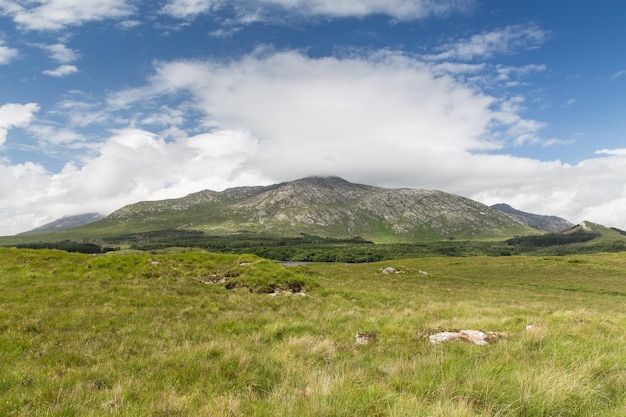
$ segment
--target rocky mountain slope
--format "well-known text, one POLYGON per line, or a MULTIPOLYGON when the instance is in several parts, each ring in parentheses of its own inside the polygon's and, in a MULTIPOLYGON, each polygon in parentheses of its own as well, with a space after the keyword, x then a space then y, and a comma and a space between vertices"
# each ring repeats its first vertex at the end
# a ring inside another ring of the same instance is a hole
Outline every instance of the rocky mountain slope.
POLYGON ((509 215, 517 219, 523 223, 533 228, 540 230, 554 233, 564 231, 572 228, 574 224, 565 219, 555 216, 540 215, 521 211, 514 208, 507 204, 495 204, 490 207, 493 208, 509 215))
POLYGON ((391 189, 351 183, 337 177, 309 177, 300 180, 267 186, 230 188, 222 192, 206 190, 177 199, 141 202, 121 208, 103 220, 85 227, 89 229, 114 234, 164 229, 192 229, 214 234, 233 233, 247 231, 285 235, 310 234, 325 237, 360 237, 378 242, 505 237, 532 231, 526 225, 506 214, 470 199, 435 190, 391 189))
POLYGON ((40 233, 53 232, 75 228, 98 221, 104 218, 104 215, 97 213, 87 213, 85 214, 70 216, 65 216, 52 222, 46 224, 29 231, 22 233, 22 235, 40 233))

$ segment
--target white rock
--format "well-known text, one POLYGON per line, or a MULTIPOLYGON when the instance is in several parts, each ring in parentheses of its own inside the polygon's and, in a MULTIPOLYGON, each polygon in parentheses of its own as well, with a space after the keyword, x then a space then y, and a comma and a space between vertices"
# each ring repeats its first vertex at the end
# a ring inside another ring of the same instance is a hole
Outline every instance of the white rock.
POLYGON ((439 344, 460 338, 460 333, 458 332, 450 332, 446 331, 444 332, 440 332, 429 336, 429 339, 431 343, 435 344, 439 344))
POLYGON ((488 336, 487 334, 481 331, 475 330, 461 330, 459 333, 461 338, 467 341, 476 345, 485 345, 489 344, 487 340, 488 336))
POLYGON ((472 344, 481 346, 488 345, 506 337, 506 334, 498 332, 484 332, 477 330, 461 330, 457 332, 447 331, 437 333, 429 336, 430 343, 439 344, 458 339, 472 344))

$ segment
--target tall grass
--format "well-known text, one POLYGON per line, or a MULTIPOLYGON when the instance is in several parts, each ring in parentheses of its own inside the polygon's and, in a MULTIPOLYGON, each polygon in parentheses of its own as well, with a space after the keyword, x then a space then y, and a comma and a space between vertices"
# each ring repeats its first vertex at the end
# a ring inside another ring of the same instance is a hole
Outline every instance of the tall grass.
POLYGON ((87 256, 56 252, 1 249, 0 254, 0 416, 143 416, 622 416, 626 410, 626 281, 626 253, 571 257, 431 258, 362 265, 316 264, 289 269, 249 256, 231 256, 200 253, 87 256), (487 347, 460 343, 432 345, 424 336, 435 330, 465 328, 507 332, 506 339, 487 347), (263 293, 299 281, 308 296, 263 293), (355 333, 362 330, 377 331, 377 342, 363 346, 355 345, 355 333), (221 276, 237 281, 239 285, 208 284, 221 276), (392 266, 405 273, 381 275, 382 266, 392 266))

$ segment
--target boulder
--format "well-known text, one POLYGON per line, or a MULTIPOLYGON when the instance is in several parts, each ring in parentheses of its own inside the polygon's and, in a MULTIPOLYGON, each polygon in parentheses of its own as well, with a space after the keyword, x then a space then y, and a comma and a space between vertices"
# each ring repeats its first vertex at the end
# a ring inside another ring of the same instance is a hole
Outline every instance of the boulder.
POLYGON ((485 332, 477 330, 462 330, 458 331, 445 331, 436 333, 429 336, 429 341, 434 344, 439 344, 455 340, 459 340, 481 346, 492 344, 506 337, 506 333, 496 332, 485 332))

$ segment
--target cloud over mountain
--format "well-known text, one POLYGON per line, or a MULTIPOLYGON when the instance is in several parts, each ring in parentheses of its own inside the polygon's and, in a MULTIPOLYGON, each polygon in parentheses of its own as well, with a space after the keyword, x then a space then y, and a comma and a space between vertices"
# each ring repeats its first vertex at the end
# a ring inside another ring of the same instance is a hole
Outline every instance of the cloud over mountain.
POLYGON ((16 233, 62 216, 93 211, 109 212, 133 201, 177 197, 200 189, 274 183, 314 175, 338 175, 351 181, 382 186, 439 189, 492 204, 506 201, 521 210, 558 215, 576 221, 586 219, 624 228, 623 207, 626 197, 622 181, 626 157, 622 148, 624 121, 618 115, 624 92, 623 62, 578 34, 597 32, 604 43, 614 15, 595 8, 603 16, 593 28, 573 31, 554 5, 521 12, 518 2, 485 3, 479 0, 345 0, 174 0, 32 1, 0 0, 0 18, 7 25, 0 34, 0 174, 0 233, 16 233))

